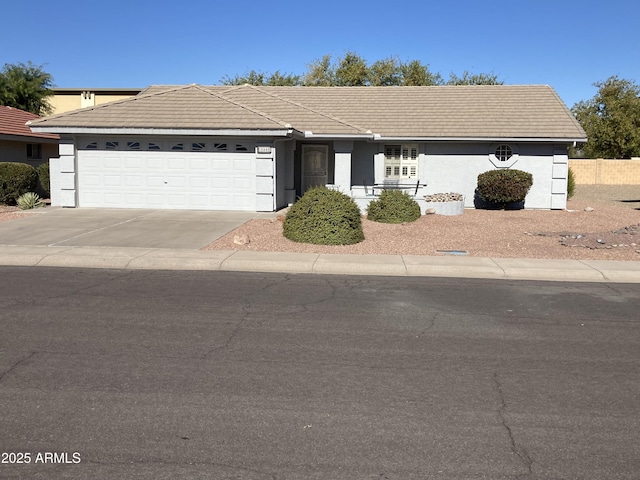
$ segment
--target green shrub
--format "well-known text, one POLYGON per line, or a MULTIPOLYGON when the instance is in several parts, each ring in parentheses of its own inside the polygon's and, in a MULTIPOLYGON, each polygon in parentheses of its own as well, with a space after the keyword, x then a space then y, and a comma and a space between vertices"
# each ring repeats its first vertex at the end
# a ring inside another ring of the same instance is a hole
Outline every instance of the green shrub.
POLYGON ((21 163, 11 162, 0 162, 0 203, 11 205, 15 205, 18 197, 25 193, 35 190, 38 179, 38 175, 36 169, 30 165, 21 163))
POLYGON ((37 166, 37 171, 40 184, 42 188, 46 193, 50 194, 50 179, 49 160, 37 166))
POLYGON ((421 217, 420 205, 408 194, 400 190, 383 190, 378 199, 370 202, 367 211, 367 218, 370 220, 383 223, 395 223, 412 222, 421 217))
POLYGON ((44 204, 40 198, 39 195, 33 192, 27 192, 19 197, 16 202, 18 207, 22 210, 26 210, 35 208, 42 207, 44 204))
POLYGON ((567 199, 568 199, 572 198, 575 194, 575 177, 572 169, 570 168, 568 169, 567 190, 567 199))
POLYGON ((478 176, 477 192, 481 199, 492 204, 503 207, 512 203, 524 202, 525 198, 533 183, 533 177, 530 173, 514 169, 500 169, 498 170, 491 170, 483 173, 478 176))
POLYGON ((341 245, 354 244, 364 240, 364 234, 362 228, 361 213, 359 208, 352 198, 340 192, 323 187, 313 187, 306 192, 288 211, 283 224, 283 233, 286 238, 296 242, 326 245, 341 245))

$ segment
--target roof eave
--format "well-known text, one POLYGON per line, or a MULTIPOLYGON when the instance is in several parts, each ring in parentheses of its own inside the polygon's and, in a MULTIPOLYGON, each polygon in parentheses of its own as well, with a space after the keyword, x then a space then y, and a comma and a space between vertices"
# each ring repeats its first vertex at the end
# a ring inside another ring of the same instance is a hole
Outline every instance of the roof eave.
POLYGON ((31 125, 32 131, 40 133, 73 134, 102 135, 102 134, 117 135, 166 135, 177 136, 181 135, 198 136, 229 136, 258 137, 290 137, 294 135, 294 129, 209 129, 187 128, 183 129, 167 128, 138 128, 116 127, 63 127, 43 126, 31 125))
POLYGON ((46 137, 35 135, 14 135, 10 134, 0 133, 0 140, 7 141, 11 141, 25 143, 47 143, 56 144, 59 142, 59 138, 46 137))
POLYGON ((376 141, 443 141, 449 142, 458 141, 470 142, 468 141, 481 142, 546 142, 571 143, 575 142, 579 143, 583 143, 587 141, 587 137, 484 137, 480 136, 476 137, 444 136, 409 136, 405 137, 395 136, 385 136, 376 134, 373 139, 376 141))
POLYGON ((341 134, 319 133, 315 133, 311 131, 304 131, 304 138, 309 139, 322 139, 329 140, 327 139, 350 140, 373 140, 375 135, 371 133, 357 134, 341 134))

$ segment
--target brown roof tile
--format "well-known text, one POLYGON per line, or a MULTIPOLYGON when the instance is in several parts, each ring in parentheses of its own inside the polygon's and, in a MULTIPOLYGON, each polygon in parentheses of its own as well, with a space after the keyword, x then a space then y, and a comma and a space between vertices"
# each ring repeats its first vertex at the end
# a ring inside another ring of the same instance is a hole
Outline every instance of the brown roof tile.
POLYGON ((35 133, 25 124, 29 121, 35 120, 40 118, 39 116, 22 110, 7 106, 0 106, 0 135, 4 135, 47 139, 59 139, 59 136, 51 133, 35 133))

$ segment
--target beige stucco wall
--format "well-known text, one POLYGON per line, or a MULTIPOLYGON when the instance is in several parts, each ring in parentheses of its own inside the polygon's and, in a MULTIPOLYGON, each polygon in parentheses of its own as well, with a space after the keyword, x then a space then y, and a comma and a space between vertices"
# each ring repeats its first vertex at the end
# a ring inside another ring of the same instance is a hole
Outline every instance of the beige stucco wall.
POLYGON ((80 96, 60 95, 54 95, 49 98, 49 103, 53 109, 52 114, 57 114, 65 112, 74 110, 80 108, 80 96))
POLYGON ((41 143, 36 141, 30 142, 20 142, 16 141, 0 140, 0 162, 14 162, 27 163, 35 167, 41 163, 48 160, 53 157, 57 156, 58 152, 58 143, 42 143, 42 154, 40 159, 27 159, 27 149, 26 145, 29 143, 41 143))
POLYGON ((109 102, 131 98, 134 94, 105 93, 97 92, 91 92, 93 97, 83 99, 83 93, 69 92, 61 92, 55 94, 49 98, 49 102, 53 109, 52 114, 58 114, 86 107, 104 104, 109 102))
POLYGON ((626 160, 598 159, 569 159, 569 165, 574 174, 576 184, 624 185, 640 185, 640 159, 626 160))

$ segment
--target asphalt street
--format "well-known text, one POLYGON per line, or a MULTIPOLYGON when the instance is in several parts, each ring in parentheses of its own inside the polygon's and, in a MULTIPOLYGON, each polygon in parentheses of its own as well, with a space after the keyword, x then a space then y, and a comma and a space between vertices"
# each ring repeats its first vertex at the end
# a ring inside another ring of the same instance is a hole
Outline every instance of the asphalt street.
POLYGON ((423 479, 636 479, 640 470, 640 288, 629 284, 513 281, 447 278, 307 275, 264 273, 0 267, 0 479, 423 479))

